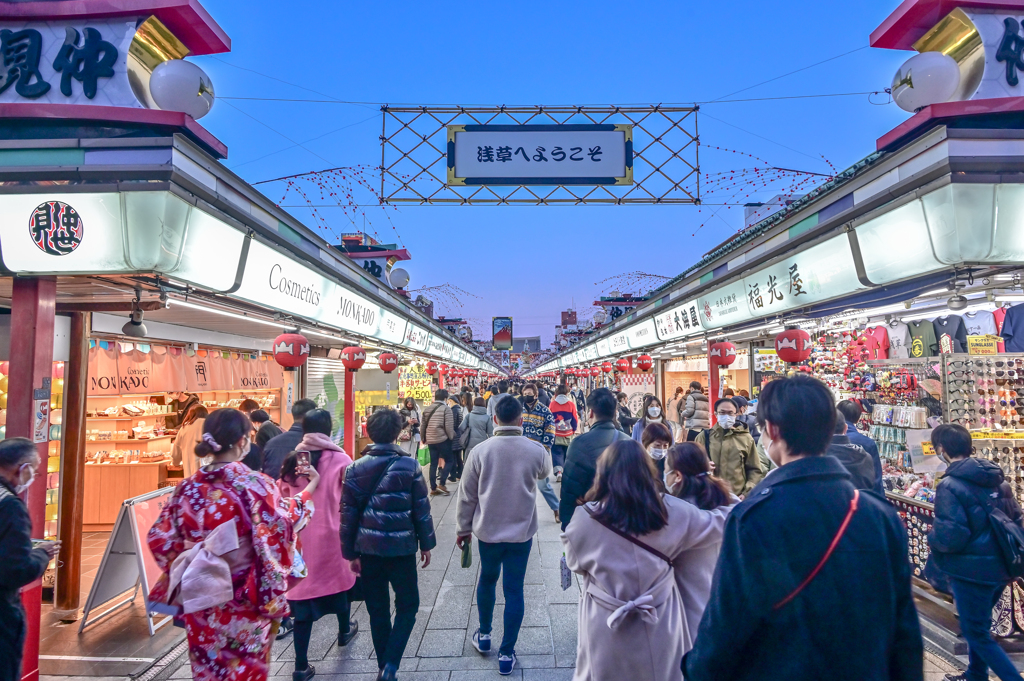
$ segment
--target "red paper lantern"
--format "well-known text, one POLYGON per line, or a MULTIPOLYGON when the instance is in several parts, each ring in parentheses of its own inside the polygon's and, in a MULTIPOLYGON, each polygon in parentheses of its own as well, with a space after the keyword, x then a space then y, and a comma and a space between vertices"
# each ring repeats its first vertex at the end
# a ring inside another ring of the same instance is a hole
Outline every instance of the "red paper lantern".
POLYGON ((391 373, 398 367, 398 357, 393 353, 385 352, 387 353, 381 353, 378 358, 378 362, 381 370, 385 373, 391 373))
POLYGON ((628 371, 630 367, 630 360, 627 358, 620 358, 615 362, 615 366, 616 370, 623 373, 628 371))
POLYGON ((709 361, 713 364, 723 366, 731 365, 735 362, 737 357, 735 345, 729 342, 719 342, 711 345, 709 352, 709 361))
POLYGON ((604 373, 610 373, 613 371, 613 367, 611 363, 606 361, 607 362, 602 363, 601 368, 604 373))
POLYGON ((449 372, 450 377, 455 378, 461 378, 463 374, 462 370, 456 367, 452 367, 449 372))
POLYGON ((636 365, 638 369, 645 372, 650 370, 653 366, 653 359, 648 355, 644 354, 639 356, 636 361, 636 365))
POLYGON ((601 368, 597 366, 594 366, 590 368, 589 372, 591 377, 598 377, 602 372, 601 373, 601 368))
POLYGON ((431 361, 426 364, 425 370, 428 375, 435 375, 438 371, 438 366, 436 362, 431 361))
POLYGON ((449 374, 450 367, 446 364, 441 364, 439 368, 439 369, 441 376, 448 376, 449 374))
POLYGON ((351 346, 342 350, 341 357, 342 362, 348 370, 354 372, 361 368, 365 362, 366 358, 366 352, 362 347, 356 346, 351 346))
POLYGON ((789 329, 777 335, 774 342, 776 352, 780 359, 788 363, 799 363, 809 358, 814 343, 808 332, 801 329, 789 329))
POLYGON ((300 334, 294 333, 287 333, 278 336, 274 341, 273 350, 275 360, 282 366, 289 368, 299 367, 305 363, 310 353, 310 346, 308 340, 300 334))

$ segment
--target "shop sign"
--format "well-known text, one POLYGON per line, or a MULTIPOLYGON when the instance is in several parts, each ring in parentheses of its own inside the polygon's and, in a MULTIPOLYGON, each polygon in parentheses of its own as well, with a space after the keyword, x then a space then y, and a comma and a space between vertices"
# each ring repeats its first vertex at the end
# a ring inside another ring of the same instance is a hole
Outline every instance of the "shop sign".
POLYGON ((422 402, 430 402, 433 398, 431 390, 431 377, 427 374, 423 365, 401 367, 399 371, 399 400, 404 400, 407 396, 422 402))
POLYGON ((610 354, 614 355, 626 352, 630 349, 628 333, 623 332, 611 336, 608 340, 609 342, 610 354))
POLYGON ((630 349, 636 349, 648 346, 657 342, 657 337, 655 329, 655 321, 648 319, 627 329, 628 338, 629 338, 630 349))
POLYGON ((428 332, 412 323, 408 323, 404 341, 402 343, 403 346, 422 351, 426 351, 428 343, 429 337, 428 332))
POLYGON ((754 372, 780 372, 785 371, 785 364, 778 356, 774 348, 754 348, 754 372))
POLYGON ((380 321, 377 338, 389 343, 398 344, 402 344, 406 334, 407 320, 388 310, 381 308, 380 321))
POLYGON ((4 56, 0 68, 0 103, 41 103, 114 106, 139 108, 143 106, 133 92, 129 79, 128 55, 136 30, 136 21, 98 20, 71 22, 0 22, 0 52, 4 56))
POLYGON ((737 282, 705 294, 698 301, 701 322, 705 328, 719 328, 746 321, 769 317, 865 289, 858 279, 848 240, 845 236, 832 239, 747 276, 737 282))
POLYGON ((35 443, 46 443, 49 439, 49 419, 50 397, 44 399, 35 399, 33 402, 33 437, 32 441, 35 443))
POLYGON ((696 334, 702 331, 699 309, 697 300, 692 300, 655 316, 654 321, 659 340, 666 341, 685 337, 696 334))
POLYGON ((453 186, 478 185, 628 185, 633 183, 632 172, 633 158, 631 125, 448 125, 447 165, 448 185, 453 186))
POLYGON ((976 335, 967 337, 968 345, 968 351, 970 355, 994 355, 998 354, 998 344, 1003 341, 1001 337, 992 335, 976 335))

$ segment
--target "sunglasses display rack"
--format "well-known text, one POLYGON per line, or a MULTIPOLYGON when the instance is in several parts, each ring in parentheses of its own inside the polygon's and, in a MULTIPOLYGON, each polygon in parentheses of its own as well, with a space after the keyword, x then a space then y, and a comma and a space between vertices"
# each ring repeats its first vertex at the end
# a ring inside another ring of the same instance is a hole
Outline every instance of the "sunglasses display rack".
POLYGON ((1007 353, 990 356, 975 356, 963 354, 942 356, 946 422, 961 424, 973 432, 998 433, 1024 431, 1024 401, 1018 398, 1024 396, 1024 353, 1007 353))

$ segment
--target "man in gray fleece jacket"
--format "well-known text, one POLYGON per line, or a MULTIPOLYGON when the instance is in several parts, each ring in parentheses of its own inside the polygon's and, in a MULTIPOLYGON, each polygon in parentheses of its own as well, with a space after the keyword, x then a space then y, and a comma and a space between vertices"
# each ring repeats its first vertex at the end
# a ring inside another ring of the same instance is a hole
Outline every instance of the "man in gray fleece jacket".
POLYGON ((543 446, 523 436, 521 403, 515 399, 503 399, 496 406, 494 436, 475 447, 468 457, 459 489, 457 521, 457 544, 460 548, 476 534, 481 566, 477 592, 479 628, 473 635, 472 644, 481 653, 489 652, 497 580, 502 572, 505 601, 503 638, 499 651, 499 674, 510 675, 516 664, 515 646, 524 615, 524 581, 533 538, 538 528, 536 505, 537 483, 551 473, 550 457, 543 446))

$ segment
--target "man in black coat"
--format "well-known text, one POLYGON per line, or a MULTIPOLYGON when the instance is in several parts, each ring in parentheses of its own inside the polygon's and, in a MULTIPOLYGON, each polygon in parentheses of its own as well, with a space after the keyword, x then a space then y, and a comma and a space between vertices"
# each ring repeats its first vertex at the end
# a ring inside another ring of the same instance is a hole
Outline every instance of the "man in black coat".
POLYGON ((923 681, 923 645, 912 593, 906 534, 897 513, 887 501, 855 489, 840 462, 823 454, 832 436, 836 414, 830 390, 815 378, 800 376, 770 382, 762 391, 758 409, 766 424, 762 434, 770 458, 779 465, 730 513, 708 603, 695 638, 695 646, 683 659, 682 668, 687 681, 760 681, 805 679, 923 681))
POLYGON ((606 388, 597 388, 587 397, 587 404, 592 424, 589 431, 574 438, 567 449, 563 471, 559 514, 562 530, 567 527, 578 504, 590 489, 594 482, 597 460, 607 447, 615 441, 630 439, 628 435, 619 430, 616 424, 617 400, 615 393, 606 388))
POLYGON ((293 419, 293 423, 289 430, 268 440, 264 448, 262 472, 276 479, 280 478, 282 464, 287 455, 296 449, 303 438, 303 430, 302 423, 305 416, 308 412, 318 408, 316 403, 309 399, 301 399, 294 402, 291 411, 293 419))
POLYGON ((1000 508, 1012 520, 1021 523, 1021 511, 1004 480, 1003 470, 996 463, 971 457, 972 439, 969 431, 956 424, 943 424, 933 430, 931 440, 939 457, 947 462, 948 466, 936 491, 935 520, 928 538, 931 555, 936 567, 949 578, 959 618, 961 631, 968 644, 969 666, 965 674, 957 679, 987 679, 989 667, 1002 679, 1021 679, 1020 674, 1007 655, 991 636, 991 619, 993 606, 1011 580, 989 520, 993 506, 1000 508))
POLYGON ((26 505, 18 496, 30 485, 41 462, 35 445, 27 438, 11 438, 0 443, 0 652, 0 681, 21 681, 21 663, 26 633, 25 614, 20 595, 20 589, 42 577, 51 559, 59 551, 59 542, 42 542, 33 549, 31 534, 31 521, 26 505))
POLYGON ((865 449, 853 443, 847 435, 848 425, 842 413, 837 411, 836 425, 832 439, 826 451, 827 455, 836 457, 850 475, 851 482, 858 490, 882 492, 881 481, 876 478, 874 463, 871 457, 865 449))
POLYGON ((367 419, 366 430, 374 444, 367 448, 364 455, 346 470, 342 500, 341 544, 343 557, 351 561, 353 573, 360 574, 379 671, 378 680, 393 681, 415 623, 419 604, 416 551, 419 547, 424 568, 430 564, 430 552, 436 543, 427 488, 418 462, 395 444, 403 427, 403 417, 394 409, 380 409, 367 419), (391 621, 389 584, 395 595, 395 621, 391 621))

